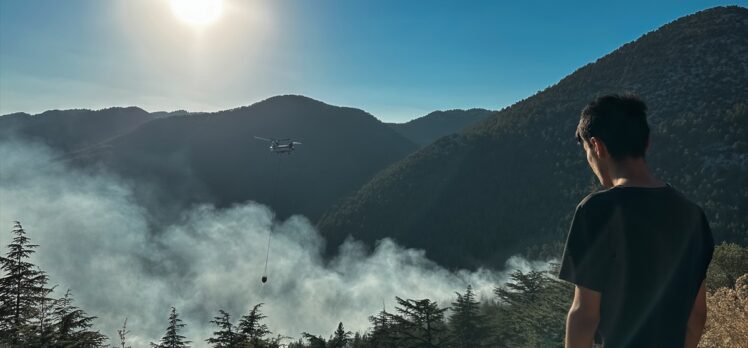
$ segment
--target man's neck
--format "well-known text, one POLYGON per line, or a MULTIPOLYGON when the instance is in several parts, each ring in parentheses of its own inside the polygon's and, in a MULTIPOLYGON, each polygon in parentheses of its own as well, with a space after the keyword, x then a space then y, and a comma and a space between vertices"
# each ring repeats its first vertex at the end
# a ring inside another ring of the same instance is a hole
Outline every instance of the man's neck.
POLYGON ((611 182, 613 186, 646 187, 660 187, 665 186, 665 183, 658 179, 652 174, 643 158, 638 158, 636 159, 627 159, 617 162, 611 166, 610 174, 611 178, 611 182))

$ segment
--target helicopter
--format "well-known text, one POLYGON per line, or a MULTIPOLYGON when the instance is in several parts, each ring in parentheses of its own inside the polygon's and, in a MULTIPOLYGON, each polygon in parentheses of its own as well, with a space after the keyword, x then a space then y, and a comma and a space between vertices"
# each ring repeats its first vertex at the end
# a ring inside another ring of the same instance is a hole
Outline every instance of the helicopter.
MULTIPOLYGON (((256 136, 255 135, 254 139, 270 142, 269 150, 273 153, 278 154, 291 154, 295 150, 295 146, 302 144, 301 142, 293 141, 287 138, 285 139, 276 139, 272 138, 270 139, 262 137, 256 136)), ((270 251, 271 232, 272 231, 268 230, 268 238, 266 255, 265 266, 261 281, 264 285, 268 280, 267 271, 268 267, 268 263, 270 251)), ((280 157, 277 157, 278 161, 277 160, 278 166, 280 165, 280 157)), ((274 189, 277 189, 277 180, 274 189)), ((281 167, 276 167, 278 169, 281 167)))
POLYGON ((255 139, 266 141, 271 143, 269 149, 271 152, 284 154, 282 153, 290 154, 295 149, 295 145, 303 144, 301 142, 293 141, 290 139, 271 139, 255 136, 255 139))

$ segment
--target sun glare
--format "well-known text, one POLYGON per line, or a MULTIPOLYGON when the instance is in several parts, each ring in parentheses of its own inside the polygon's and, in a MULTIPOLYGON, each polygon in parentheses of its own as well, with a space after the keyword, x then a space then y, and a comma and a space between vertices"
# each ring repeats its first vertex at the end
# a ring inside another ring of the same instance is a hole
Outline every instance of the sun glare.
POLYGON ((189 24, 196 26, 202 26, 210 24, 216 21, 221 14, 223 6, 223 0, 171 0, 171 6, 176 16, 181 20, 189 24))

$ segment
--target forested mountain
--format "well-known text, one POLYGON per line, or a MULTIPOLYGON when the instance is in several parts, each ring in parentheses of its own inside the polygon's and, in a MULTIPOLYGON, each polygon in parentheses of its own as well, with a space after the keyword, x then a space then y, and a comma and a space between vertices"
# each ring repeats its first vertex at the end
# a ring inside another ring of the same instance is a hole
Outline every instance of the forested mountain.
POLYGON ((464 110, 435 111, 423 116, 404 123, 390 123, 389 125, 399 133, 420 146, 428 145, 440 137, 455 133, 470 125, 475 123, 488 117, 493 111, 475 108, 474 109, 464 110))
POLYGON ((78 150, 94 145, 130 131, 138 126, 151 120, 153 115, 137 107, 116 107, 100 110, 75 109, 71 110, 52 110, 36 115, 21 113, 10 114, 0 117, 0 138, 15 136, 40 141, 63 152, 69 152, 78 150))
POLYGON ((289 95, 275 97, 244 107, 213 113, 173 113, 167 117, 157 117, 128 133, 70 155, 69 159, 80 165, 101 164, 137 184, 136 193, 150 208, 188 205, 195 203, 213 203, 219 206, 250 200, 268 204, 282 216, 299 213, 315 219, 336 200, 356 190, 376 172, 413 151, 416 146, 371 115, 358 109, 331 106, 306 97, 289 95), (302 142, 292 155, 272 154, 267 143, 254 137, 287 138, 302 142))
POLYGON ((579 69, 552 86, 495 114, 458 135, 444 137, 384 170, 357 192, 323 216, 317 225, 333 247, 349 235, 370 243, 387 235, 408 246, 426 249, 429 257, 445 265, 460 266, 501 265, 508 256, 538 245, 557 245, 563 242, 575 205, 597 185, 573 136, 580 110, 596 96, 613 92, 634 92, 648 103, 652 136, 648 161, 659 176, 704 207, 716 239, 748 244, 748 139, 748 9, 740 7, 720 7, 699 12, 676 20, 579 69))

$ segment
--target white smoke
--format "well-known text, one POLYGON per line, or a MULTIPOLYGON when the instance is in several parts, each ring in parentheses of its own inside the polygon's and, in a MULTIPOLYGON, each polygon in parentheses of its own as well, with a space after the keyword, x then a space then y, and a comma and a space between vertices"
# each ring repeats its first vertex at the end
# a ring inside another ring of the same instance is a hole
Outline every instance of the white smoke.
POLYGON ((92 315, 98 316, 96 327, 115 341, 123 320, 127 317, 131 344, 137 348, 159 339, 163 333, 170 307, 174 305, 187 325, 185 335, 201 348, 214 329, 209 322, 220 308, 228 311, 235 321, 255 304, 262 302, 267 324, 274 333, 297 338, 304 331, 328 337, 341 321, 348 330, 363 331, 369 326, 368 317, 380 311, 383 305, 392 310, 395 296, 406 298, 429 298, 447 306, 469 283, 482 296, 490 296, 494 287, 502 283, 512 270, 548 267, 542 262, 531 263, 516 257, 507 262, 507 270, 500 272, 487 270, 451 272, 428 260, 424 251, 404 248, 387 239, 381 240, 370 255, 359 242, 349 240, 341 248, 338 256, 327 263, 322 258, 323 239, 305 217, 294 216, 285 221, 275 221, 272 210, 253 201, 225 209, 217 209, 209 205, 197 206, 184 213, 180 221, 155 231, 148 222, 149 213, 134 200, 131 187, 103 169, 75 169, 54 159, 58 155, 42 145, 7 141, 0 144, 0 243, 8 244, 13 220, 20 220, 34 243, 41 244, 32 260, 50 274, 51 284, 58 284, 58 294, 70 289, 78 305, 92 315), (268 233, 272 234, 267 285, 260 282, 264 267, 268 233))

